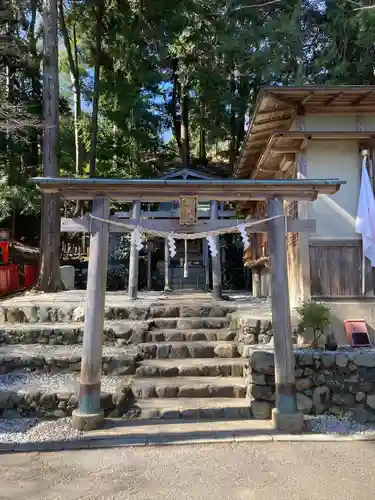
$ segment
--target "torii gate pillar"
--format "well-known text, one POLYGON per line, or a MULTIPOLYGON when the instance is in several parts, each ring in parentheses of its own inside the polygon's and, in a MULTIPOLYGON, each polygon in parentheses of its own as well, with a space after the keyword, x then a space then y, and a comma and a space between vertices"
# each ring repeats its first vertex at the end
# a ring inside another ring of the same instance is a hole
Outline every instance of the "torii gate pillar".
POLYGON ((275 376, 276 398, 276 407, 273 411, 272 418, 275 427, 280 430, 291 433, 301 432, 303 428, 303 414, 298 411, 296 399, 295 374, 290 306, 286 246, 286 220, 284 216, 283 199, 276 197, 268 201, 268 217, 272 218, 268 224, 269 253, 271 273, 272 307, 272 321, 274 341, 275 376))
MULTIPOLYGON (((79 406, 72 414, 72 424, 75 429, 84 430, 91 430, 100 426, 104 422, 104 417, 100 402, 103 334, 108 252, 109 224, 100 220, 92 219, 90 234, 90 249, 84 323, 84 328, 79 396, 79 406)), ((107 220, 109 216, 109 198, 98 197, 93 200, 92 214, 96 217, 107 220)))

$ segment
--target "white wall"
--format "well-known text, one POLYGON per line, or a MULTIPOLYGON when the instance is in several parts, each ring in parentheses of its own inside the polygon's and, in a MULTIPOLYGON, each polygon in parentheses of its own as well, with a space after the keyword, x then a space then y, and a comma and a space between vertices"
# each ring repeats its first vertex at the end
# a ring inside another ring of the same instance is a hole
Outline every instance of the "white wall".
MULTIPOLYGON (((332 116, 314 115, 304 116, 305 131, 358 131, 357 122, 358 122, 363 126, 363 130, 368 131, 375 131, 375 115, 351 116, 332 116)), ((295 127, 290 129, 295 131, 295 127)))
POLYGON ((338 178, 346 181, 346 185, 341 186, 339 192, 331 196, 321 196, 315 201, 308 204, 308 217, 316 220, 316 233, 310 234, 309 239, 358 239, 359 235, 355 234, 355 221, 359 194, 361 161, 357 141, 339 141, 310 141, 306 149, 307 171, 307 177, 311 179, 338 178))
POLYGON ((357 123, 356 116, 328 116, 313 115, 304 117, 305 129, 307 131, 357 131, 357 123))

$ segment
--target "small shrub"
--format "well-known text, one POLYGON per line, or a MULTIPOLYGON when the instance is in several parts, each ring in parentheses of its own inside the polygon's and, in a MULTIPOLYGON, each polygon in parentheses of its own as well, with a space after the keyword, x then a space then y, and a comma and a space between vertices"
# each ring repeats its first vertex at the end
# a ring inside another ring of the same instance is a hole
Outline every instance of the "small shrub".
POLYGON ((305 331, 308 329, 311 329, 313 333, 313 347, 317 347, 319 338, 323 335, 325 327, 329 325, 330 321, 330 309, 323 305, 312 301, 307 301, 302 304, 298 309, 297 307, 297 312, 300 316, 299 329, 300 332, 305 331))

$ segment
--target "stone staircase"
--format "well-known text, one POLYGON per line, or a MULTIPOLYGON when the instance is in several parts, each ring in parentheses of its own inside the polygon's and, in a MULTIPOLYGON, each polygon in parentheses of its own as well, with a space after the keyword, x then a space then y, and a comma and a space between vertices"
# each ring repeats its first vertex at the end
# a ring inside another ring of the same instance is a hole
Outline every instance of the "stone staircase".
MULTIPOLYGON (((148 304, 129 304, 123 307, 106 307, 103 337, 102 384, 102 406, 107 416, 127 418, 250 418, 251 412, 247 392, 249 368, 247 353, 236 330, 232 329, 230 316, 236 308, 229 306, 185 301, 183 305, 166 303, 148 304)), ((0 411, 6 417, 34 414, 54 418, 69 415, 77 405, 84 312, 82 306, 63 304, 43 305, 42 297, 40 303, 1 306, 0 312, 0 411)))

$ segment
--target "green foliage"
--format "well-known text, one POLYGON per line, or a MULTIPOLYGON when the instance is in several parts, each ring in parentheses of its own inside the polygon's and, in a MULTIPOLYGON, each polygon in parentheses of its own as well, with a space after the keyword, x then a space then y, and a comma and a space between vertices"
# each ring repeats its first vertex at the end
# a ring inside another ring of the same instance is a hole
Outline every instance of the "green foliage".
POLYGON ((314 338, 314 346, 316 346, 319 339, 323 334, 325 327, 329 325, 330 321, 330 309, 322 304, 317 303, 313 301, 305 301, 301 306, 297 308, 297 312, 300 316, 299 329, 300 332, 308 330, 312 330, 314 338))

